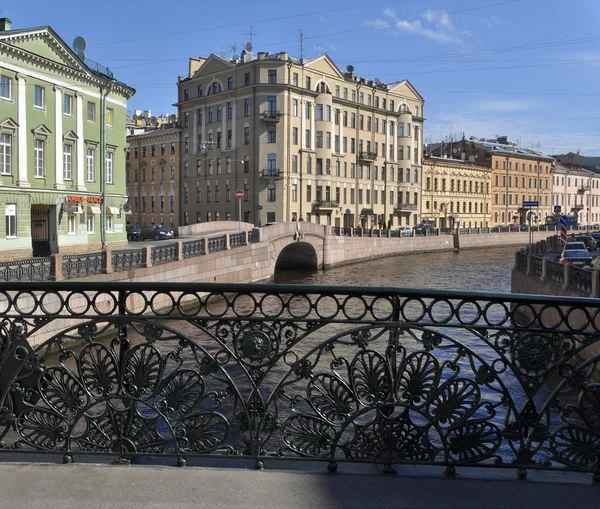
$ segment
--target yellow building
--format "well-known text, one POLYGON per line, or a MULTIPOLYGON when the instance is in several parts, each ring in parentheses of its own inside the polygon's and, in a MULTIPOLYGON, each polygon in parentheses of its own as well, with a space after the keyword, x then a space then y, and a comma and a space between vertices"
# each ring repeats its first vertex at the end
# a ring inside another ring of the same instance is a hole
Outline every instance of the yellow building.
POLYGON ((351 65, 343 73, 326 54, 310 60, 295 59, 285 53, 244 53, 229 60, 216 56, 190 59, 189 76, 179 79, 179 118, 182 125, 182 217, 184 223, 238 218, 238 207, 233 195, 238 188, 244 192, 241 219, 258 224, 297 220, 341 226, 370 226, 391 221, 392 225, 418 224, 421 184, 424 100, 407 80, 390 84, 358 77, 351 65))
POLYGON ((463 160, 444 157, 436 157, 425 155, 423 162, 423 171, 424 179, 422 195, 421 211, 422 219, 440 228, 473 227, 488 227, 490 223, 490 211, 492 171, 488 166, 463 160))
POLYGON ((173 228, 179 226, 179 204, 180 187, 179 168, 180 164, 179 155, 180 151, 179 146, 181 130, 176 124, 164 125, 160 128, 127 136, 128 149, 126 163, 126 175, 127 191, 131 208, 131 214, 127 216, 127 223, 141 226, 155 224, 161 224, 173 228))

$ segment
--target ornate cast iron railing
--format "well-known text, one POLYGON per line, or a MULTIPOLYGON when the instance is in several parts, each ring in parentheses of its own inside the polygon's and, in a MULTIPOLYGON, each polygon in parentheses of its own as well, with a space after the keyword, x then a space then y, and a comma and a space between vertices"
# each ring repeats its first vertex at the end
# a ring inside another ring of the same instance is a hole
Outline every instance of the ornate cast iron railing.
POLYGON ((134 249, 136 250, 118 251, 113 251, 111 258, 112 268, 114 271, 129 270, 142 267, 146 264, 145 253, 144 249, 134 249))
POLYGON ((583 295, 590 295, 592 290, 592 269, 588 269, 571 266, 569 269, 569 274, 568 289, 575 291, 583 295))
POLYGON ((91 252, 89 253, 85 253, 69 255, 64 255, 62 258, 62 274, 64 279, 67 279, 99 274, 102 273, 104 265, 104 252, 91 252))
POLYGON ((542 276, 542 257, 532 256, 530 258, 530 263, 531 265, 530 270, 531 274, 538 277, 542 276))
POLYGON ((230 247, 232 248, 241 246, 246 245, 246 232, 239 232, 241 233, 234 234, 230 234, 229 238, 230 240, 230 247))
POLYGON ((254 229, 248 232, 248 242, 251 243, 258 243, 260 240, 260 236, 259 231, 258 229, 254 229))
POLYGON ((185 259, 200 256, 206 254, 205 247, 205 239, 200 239, 196 240, 188 241, 182 243, 182 248, 183 258, 185 259))
POLYGON ((564 283, 564 265, 559 262, 547 261, 547 272, 546 277, 550 280, 561 285, 564 283))
POLYGON ((527 270, 527 265, 528 267, 527 260, 528 256, 526 252, 522 251, 524 252, 517 252, 516 255, 516 269, 522 272, 526 272, 527 270))
POLYGON ((6 283, 0 291, 0 453, 42 452, 61 455, 66 463, 85 455, 103 455, 125 461, 141 456, 173 456, 179 465, 197 456, 255 460, 257 466, 276 460, 323 460, 333 472, 340 462, 368 462, 382 465, 386 472, 403 463, 442 465, 451 476, 456 468, 470 465, 514 468, 522 479, 529 469, 563 468, 592 473, 600 479, 600 411, 599 364, 600 300, 560 297, 471 294, 386 288, 206 284, 61 282, 57 283, 6 283))
POLYGON ((208 239, 208 252, 210 253, 214 252, 223 251, 227 249, 227 236, 225 235, 220 236, 212 237, 208 239))
POLYGON ((178 242, 174 244, 169 244, 161 246, 156 246, 151 248, 151 255, 150 253, 151 262, 153 266, 171 262, 178 260, 178 254, 179 247, 178 242))
POLYGON ((5 262, 0 262, 0 281, 46 281, 51 279, 51 257, 44 257, 42 258, 35 258, 5 262))

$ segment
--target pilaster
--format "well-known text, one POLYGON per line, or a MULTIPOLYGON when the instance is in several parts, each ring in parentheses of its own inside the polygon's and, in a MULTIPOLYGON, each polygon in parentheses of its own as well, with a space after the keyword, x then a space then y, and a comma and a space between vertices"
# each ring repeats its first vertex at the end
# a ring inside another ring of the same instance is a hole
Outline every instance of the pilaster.
POLYGON ((62 87, 56 85, 54 86, 55 98, 55 189, 65 189, 63 169, 63 151, 62 134, 63 130, 62 123, 63 118, 62 97, 62 87))
POLYGON ((18 111, 17 115, 18 129, 18 171, 17 186, 22 187, 31 187, 28 177, 28 170, 27 145, 28 138, 27 133, 27 111, 26 94, 27 76, 20 73, 16 76, 18 84, 18 111))
POLYGON ((77 131, 76 156, 76 189, 80 191, 86 191, 85 178, 85 150, 84 139, 83 116, 83 94, 78 92, 76 95, 76 127, 77 131))

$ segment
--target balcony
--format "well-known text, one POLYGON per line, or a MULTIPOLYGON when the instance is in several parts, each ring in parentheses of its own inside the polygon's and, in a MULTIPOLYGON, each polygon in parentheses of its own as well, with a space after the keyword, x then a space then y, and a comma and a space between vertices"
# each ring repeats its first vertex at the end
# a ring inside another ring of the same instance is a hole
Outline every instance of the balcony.
POLYGON ((268 123, 277 123, 279 122, 281 117, 281 113, 278 111, 266 110, 268 111, 263 111, 261 115, 262 120, 268 123))
POLYGON ((339 202, 334 200, 315 200, 312 204, 312 208, 316 210, 331 210, 335 209, 339 207, 339 202))
POLYGON ((362 151, 364 152, 359 152, 359 160, 368 161, 373 161, 377 159, 377 154, 374 152, 366 152, 362 151))
POLYGON ((260 176, 263 178, 273 180, 278 180, 284 177, 281 170, 279 169, 265 168, 261 170, 260 176))
POLYGON ((394 211, 398 213, 405 212, 416 211, 417 209, 417 205, 412 203, 398 203, 394 205, 394 211))

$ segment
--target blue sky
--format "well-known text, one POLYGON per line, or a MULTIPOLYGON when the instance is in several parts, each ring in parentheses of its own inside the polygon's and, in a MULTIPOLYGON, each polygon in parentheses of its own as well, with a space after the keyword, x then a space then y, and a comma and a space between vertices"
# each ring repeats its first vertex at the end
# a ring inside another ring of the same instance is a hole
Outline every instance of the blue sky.
POLYGON ((304 0, 296 3, 273 0, 222 0, 211 2, 196 0, 103 0, 91 3, 80 0, 10 0, 0 3, 0 15, 12 18, 14 29, 50 24, 69 45, 77 34, 88 39, 87 57, 111 68, 116 78, 134 86, 138 92, 130 102, 130 109, 151 109, 154 114, 174 112, 177 75, 186 75, 188 57, 215 53, 230 56, 235 43, 238 53, 249 39, 252 25, 254 51, 284 51, 300 56, 299 29, 303 29, 305 58, 327 52, 341 69, 352 63, 358 75, 389 82, 408 78, 425 98, 426 138, 433 142, 451 135, 489 137, 502 133, 524 146, 552 153, 581 150, 584 155, 600 155, 600 2, 596 0, 415 0, 394 1, 360 0, 304 0))

